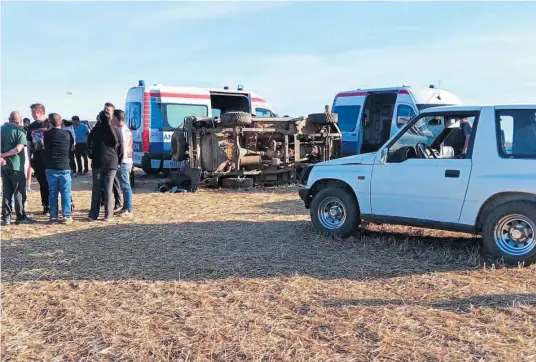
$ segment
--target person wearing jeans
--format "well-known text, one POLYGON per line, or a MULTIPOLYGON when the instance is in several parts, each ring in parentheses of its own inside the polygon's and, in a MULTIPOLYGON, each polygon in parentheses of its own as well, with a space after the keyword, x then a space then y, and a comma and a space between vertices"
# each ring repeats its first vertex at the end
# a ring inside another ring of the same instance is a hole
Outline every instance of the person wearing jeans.
POLYGON ((121 216, 133 216, 133 208, 132 201, 133 197, 130 182, 130 175, 133 164, 132 156, 133 152, 133 138, 130 130, 125 123, 125 113, 121 110, 115 110, 113 120, 116 127, 120 131, 123 151, 123 157, 120 164, 117 177, 119 180, 121 189, 123 193, 123 207, 120 213, 121 216))
POLYGON ((114 179, 123 156, 123 152, 120 133, 116 128, 112 126, 112 120, 113 114, 104 110, 98 114, 98 123, 91 132, 88 138, 88 146, 91 151, 92 166, 93 172, 93 181, 91 207, 88 217, 89 221, 96 220, 99 215, 103 190, 104 196, 105 210, 104 221, 112 221, 114 206, 113 187, 114 179))
POLYGON ((57 113, 51 113, 48 118, 50 123, 53 128, 44 133, 45 158, 47 182, 49 186, 50 222, 55 224, 58 220, 58 194, 61 194, 62 204, 62 213, 64 223, 69 224, 73 221, 71 217, 72 207, 71 196, 72 173, 70 161, 70 155, 74 148, 74 139, 71 133, 62 129, 62 119, 57 113))

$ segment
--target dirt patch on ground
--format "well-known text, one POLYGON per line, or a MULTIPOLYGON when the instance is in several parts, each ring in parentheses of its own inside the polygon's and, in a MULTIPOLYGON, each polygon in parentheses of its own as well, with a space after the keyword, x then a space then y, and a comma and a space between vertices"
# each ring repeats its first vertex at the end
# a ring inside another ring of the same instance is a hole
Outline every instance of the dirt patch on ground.
POLYGON ((25 361, 453 361, 536 361, 536 267, 505 268, 480 255, 480 240, 469 235, 391 226, 367 225, 358 237, 338 241, 315 234, 295 188, 277 188, 240 192, 203 190, 194 194, 163 194, 155 192, 156 179, 137 177, 134 201, 135 219, 88 223, 83 221, 89 209, 89 177, 76 179, 74 224, 49 226, 39 213, 38 192, 31 193, 29 203, 37 224, 10 227, 2 229, 2 360, 25 361))

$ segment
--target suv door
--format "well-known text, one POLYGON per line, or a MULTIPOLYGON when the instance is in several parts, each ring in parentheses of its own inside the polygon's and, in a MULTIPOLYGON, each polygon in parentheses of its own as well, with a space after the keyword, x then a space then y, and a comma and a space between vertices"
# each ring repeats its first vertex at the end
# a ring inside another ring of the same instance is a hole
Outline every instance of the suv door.
POLYGON ((436 117, 430 114, 419 116, 409 123, 401 133, 384 147, 378 154, 384 155, 383 160, 377 157, 372 173, 371 186, 371 207, 373 215, 394 217, 450 223, 458 223, 467 190, 472 164, 470 153, 463 158, 410 158, 397 162, 392 156, 396 150, 402 151, 407 147, 416 147, 418 142, 430 145, 437 137, 438 133, 437 126, 429 126, 430 117, 436 117))

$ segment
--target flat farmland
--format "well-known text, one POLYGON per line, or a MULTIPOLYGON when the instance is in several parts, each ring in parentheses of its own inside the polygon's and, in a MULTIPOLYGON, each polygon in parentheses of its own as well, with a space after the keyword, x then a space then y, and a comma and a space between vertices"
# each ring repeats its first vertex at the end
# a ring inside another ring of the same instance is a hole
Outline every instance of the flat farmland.
POLYGON ((77 178, 74 186, 75 224, 50 226, 40 212, 38 191, 29 194, 29 207, 36 224, 6 227, 2 231, 2 360, 9 361, 536 361, 536 267, 505 267, 482 255, 479 238, 469 235, 387 225, 365 225, 357 236, 339 241, 315 233, 295 187, 268 188, 245 191, 203 190, 192 194, 165 194, 154 192, 158 180, 137 175, 134 199, 135 218, 86 223, 90 200, 90 176, 77 178))

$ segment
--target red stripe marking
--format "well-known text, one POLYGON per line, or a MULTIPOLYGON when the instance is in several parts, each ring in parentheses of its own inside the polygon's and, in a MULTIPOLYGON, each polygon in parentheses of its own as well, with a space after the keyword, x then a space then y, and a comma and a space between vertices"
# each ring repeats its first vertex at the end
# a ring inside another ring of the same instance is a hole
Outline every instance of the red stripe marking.
POLYGON ((154 92, 150 92, 150 96, 153 97, 160 97, 177 98, 181 98, 200 99, 210 99, 210 95, 206 94, 195 94, 181 93, 161 92, 156 91, 154 92))
POLYGON ((144 103, 143 118, 143 122, 144 128, 142 134, 142 152, 149 152, 150 148, 149 122, 149 103, 150 93, 145 91, 144 96, 144 103))
POLYGON ((409 91, 404 89, 401 89, 396 93, 401 94, 405 94, 409 95, 409 91))
POLYGON ((365 96, 367 95, 367 92, 357 91, 359 92, 352 92, 340 93, 336 95, 336 98, 350 97, 365 96))
POLYGON ((266 103, 266 101, 262 98, 256 97, 252 97, 251 101, 254 102, 262 103, 266 103))

